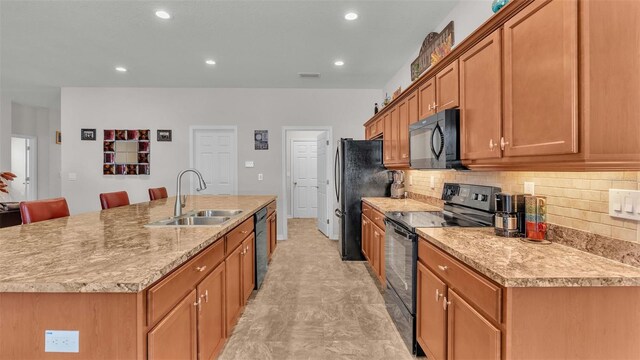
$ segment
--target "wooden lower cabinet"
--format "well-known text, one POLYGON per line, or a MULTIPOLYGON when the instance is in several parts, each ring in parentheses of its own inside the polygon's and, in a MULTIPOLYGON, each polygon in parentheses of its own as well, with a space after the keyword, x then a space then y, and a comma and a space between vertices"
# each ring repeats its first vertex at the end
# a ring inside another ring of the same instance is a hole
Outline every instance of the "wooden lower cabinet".
MULTIPOLYGON (((370 215, 375 219, 375 221, 364 215, 362 216, 361 235, 362 242, 361 246, 363 254, 382 285, 386 284, 385 283, 385 231, 379 227, 384 224, 384 215, 377 211, 369 208, 370 215)), ((363 203, 363 204, 363 209, 369 207, 363 203)))
POLYGON ((198 333, 197 322, 197 297, 196 290, 193 290, 158 323, 153 330, 148 333, 148 358, 155 360, 165 359, 169 360, 178 359, 190 359, 194 360, 198 359, 197 352, 198 333))
POLYGON ((470 359, 501 360, 501 331, 474 309, 475 308, 466 302, 454 291, 449 289, 445 300, 447 305, 448 349, 448 360, 461 359, 470 359))
POLYGON ((442 360, 446 359, 447 340, 447 321, 446 312, 443 307, 442 300, 446 293, 446 284, 425 267, 422 263, 418 262, 417 271, 417 301, 416 305, 419 316, 416 317, 416 336, 419 344, 425 352, 430 360, 442 360))
POLYGON ((232 329, 239 317, 244 303, 243 289, 242 285, 243 255, 243 245, 239 246, 228 255, 225 261, 226 271, 226 290, 225 294, 226 316, 226 327, 230 333, 231 328, 232 329))
POLYGON ((242 261, 242 277, 243 299, 243 304, 246 304, 254 289, 255 285, 255 237, 253 234, 244 240, 241 246, 243 248, 242 261))
POLYGON ((270 261, 277 245, 277 213, 273 212, 268 218, 267 222, 268 232, 267 230, 268 236, 268 260, 270 261))
POLYGON ((198 313, 198 358, 201 360, 209 360, 215 358, 222 348, 226 339, 225 300, 225 264, 222 263, 198 285, 197 292, 199 304, 198 313))

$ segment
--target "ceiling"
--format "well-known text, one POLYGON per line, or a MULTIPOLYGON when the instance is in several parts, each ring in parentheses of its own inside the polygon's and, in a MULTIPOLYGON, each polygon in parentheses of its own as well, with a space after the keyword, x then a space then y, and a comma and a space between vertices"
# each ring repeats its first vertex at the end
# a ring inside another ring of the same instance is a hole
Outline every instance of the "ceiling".
POLYGON ((93 1, 11 1, 1 0, 0 5, 0 75, 2 88, 56 88, 70 86, 105 87, 232 87, 255 88, 381 88, 405 64, 420 45, 424 37, 437 26, 458 1, 401 1, 313 1, 307 0, 285 1, 151 1, 139 0, 93 1), (169 20, 162 20, 153 15, 157 9, 166 9, 173 17, 169 20), (297 77, 300 72, 320 72, 320 79, 304 79, 297 77), (360 14, 356 21, 346 21, 343 16, 351 10, 360 14), (125 73, 118 73, 113 69, 122 65, 129 70, 125 73), (210 66, 203 63, 208 58, 215 59, 216 65, 210 66), (346 63, 341 67, 334 66, 334 61, 340 59, 346 63))

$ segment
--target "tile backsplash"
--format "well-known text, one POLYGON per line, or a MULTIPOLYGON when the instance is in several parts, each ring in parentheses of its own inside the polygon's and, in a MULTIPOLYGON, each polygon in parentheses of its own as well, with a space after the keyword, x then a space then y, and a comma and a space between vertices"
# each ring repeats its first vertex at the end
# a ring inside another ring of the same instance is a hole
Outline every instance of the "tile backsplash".
POLYGON ((640 228, 636 221, 613 218, 608 215, 608 192, 609 188, 636 190, 640 190, 640 172, 493 172, 449 171, 427 171, 411 170, 405 172, 405 187, 408 192, 440 198, 444 182, 452 182, 499 186, 504 192, 519 193, 524 192, 524 182, 535 182, 535 195, 542 195, 547 197, 549 223, 584 231, 607 237, 640 243, 640 228))

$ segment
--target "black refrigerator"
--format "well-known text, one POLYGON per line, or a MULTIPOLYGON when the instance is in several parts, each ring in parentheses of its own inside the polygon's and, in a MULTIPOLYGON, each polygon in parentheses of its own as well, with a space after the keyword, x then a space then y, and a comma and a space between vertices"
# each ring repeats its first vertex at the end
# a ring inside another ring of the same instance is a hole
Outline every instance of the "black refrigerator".
POLYGON ((339 220, 339 240, 338 247, 342 260, 364 260, 361 250, 361 198, 366 197, 388 197, 390 193, 390 187, 392 180, 389 171, 383 166, 383 140, 356 140, 343 138, 339 141, 335 156, 334 173, 335 194, 338 205, 335 214, 339 220))

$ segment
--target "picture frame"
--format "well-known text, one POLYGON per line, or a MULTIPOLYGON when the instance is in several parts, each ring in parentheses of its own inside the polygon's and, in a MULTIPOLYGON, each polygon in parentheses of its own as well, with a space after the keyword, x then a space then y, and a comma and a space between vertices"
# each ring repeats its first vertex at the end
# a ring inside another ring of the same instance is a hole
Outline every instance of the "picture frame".
POLYGON ((62 141, 61 136, 61 131, 56 131, 55 138, 55 143, 57 144, 61 144, 62 141))
POLYGON ((254 130, 254 149, 257 150, 268 150, 269 148, 269 143, 268 130, 254 130))
POLYGON ((160 142, 171 142, 172 140, 172 130, 167 129, 159 130, 161 129, 157 130, 157 141, 160 142))
POLYGON ((84 141, 96 141, 96 129, 81 129, 81 140, 84 141))

